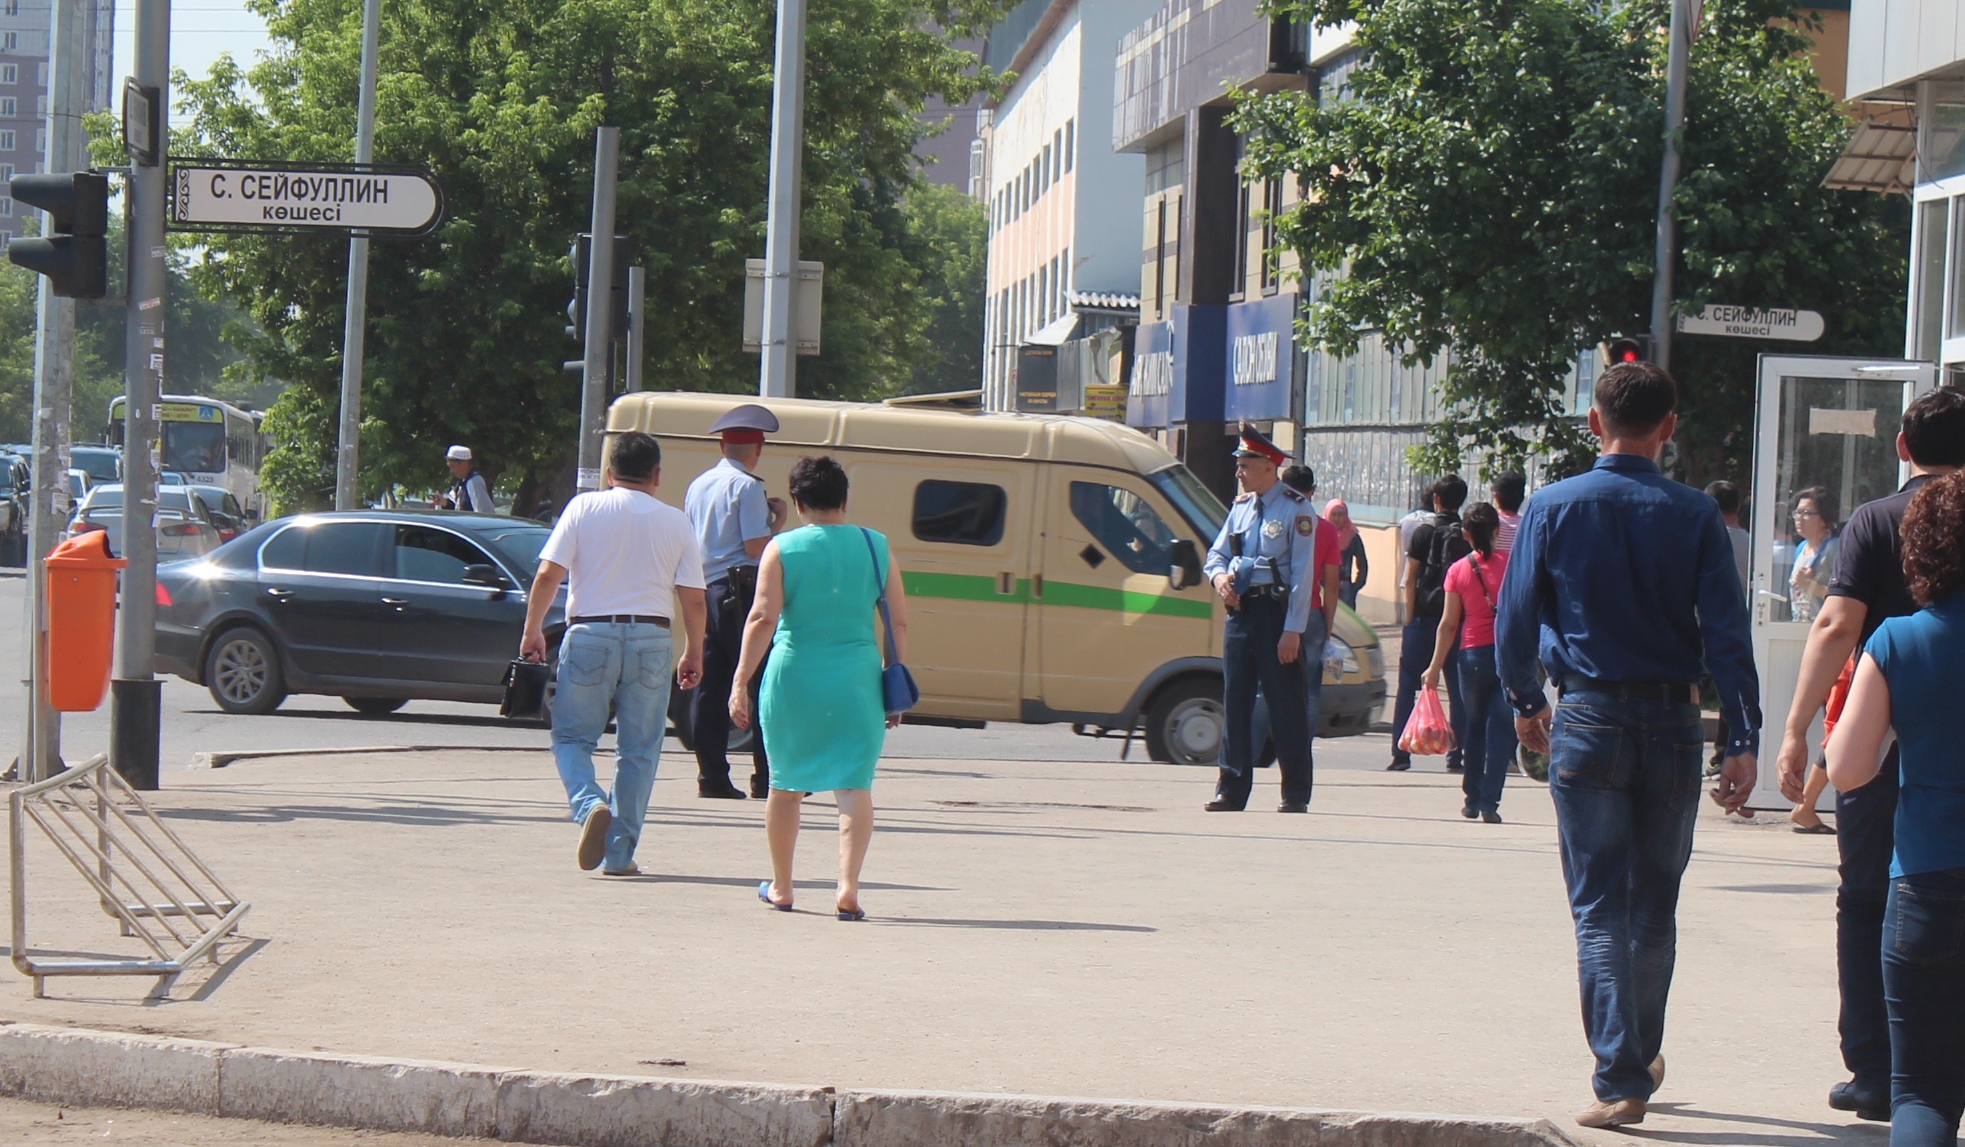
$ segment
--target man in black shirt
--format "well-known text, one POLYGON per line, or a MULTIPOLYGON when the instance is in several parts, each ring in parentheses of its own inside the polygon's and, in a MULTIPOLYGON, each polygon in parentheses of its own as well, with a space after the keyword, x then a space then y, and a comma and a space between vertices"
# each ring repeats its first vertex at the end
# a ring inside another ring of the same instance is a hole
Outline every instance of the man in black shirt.
MULTIPOLYGON (((1898 493, 1866 503, 1853 513, 1842 531, 1836 568, 1821 610, 1810 631, 1778 759, 1780 789, 1789 800, 1800 800, 1808 764, 1807 732, 1844 665, 1885 619, 1917 612, 1900 564, 1900 524, 1911 497, 1931 477, 1947 474, 1965 464, 1965 390, 1942 388, 1918 398, 1905 412, 1897 442, 1898 457, 1910 463, 1913 476, 1898 493)), ((1893 746, 1875 782, 1836 798, 1837 839, 1840 857, 1837 920, 1841 1050, 1853 1078, 1832 1088, 1829 1106, 1880 1122, 1890 1119, 1891 1056, 1881 968, 1882 929, 1893 848, 1899 774, 1893 746)))
MULTIPOLYGON (((1461 532, 1458 512, 1467 495, 1467 484, 1458 475, 1447 475, 1427 492, 1435 517, 1415 530, 1406 551, 1404 589, 1407 621, 1403 629, 1393 731, 1393 756, 1388 771, 1404 771, 1410 769, 1410 755, 1398 747, 1398 740, 1413 709, 1424 672, 1430 661, 1443 609, 1443 584, 1446 568, 1471 550, 1461 532)), ((1454 748, 1446 755, 1449 772, 1461 770, 1465 730, 1457 658, 1449 658, 1444 674, 1448 692, 1449 720, 1454 732, 1454 748)))

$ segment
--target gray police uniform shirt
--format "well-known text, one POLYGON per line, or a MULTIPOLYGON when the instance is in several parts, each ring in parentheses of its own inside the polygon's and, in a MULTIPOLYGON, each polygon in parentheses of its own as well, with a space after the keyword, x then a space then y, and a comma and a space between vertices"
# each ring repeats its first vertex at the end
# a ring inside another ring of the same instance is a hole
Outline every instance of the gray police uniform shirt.
POLYGON ((757 564, 746 552, 744 542, 770 536, 769 509, 763 481, 738 463, 726 458, 691 482, 685 497, 684 509, 695 528, 701 550, 705 578, 712 582, 727 575, 733 567, 757 564))
POLYGON ((1261 497, 1245 494, 1235 502, 1204 563, 1204 573, 1210 580, 1225 571, 1251 587, 1278 584, 1288 588, 1285 632, 1303 633, 1308 626, 1312 596, 1310 579, 1314 568, 1314 541, 1319 517, 1307 498, 1280 481, 1261 497), (1230 539, 1241 537, 1240 556, 1234 554, 1230 539))

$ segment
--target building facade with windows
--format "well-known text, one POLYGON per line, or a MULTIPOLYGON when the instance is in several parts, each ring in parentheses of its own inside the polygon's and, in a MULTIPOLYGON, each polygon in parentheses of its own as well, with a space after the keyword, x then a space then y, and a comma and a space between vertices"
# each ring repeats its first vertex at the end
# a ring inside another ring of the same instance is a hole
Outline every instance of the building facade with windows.
POLYGON ((1138 216, 1116 205, 1128 201, 1141 179, 1141 158, 1112 148, 1112 42, 1153 8, 1157 0, 1023 0, 990 33, 983 57, 990 68, 1015 74, 1011 88, 987 111, 977 139, 975 187, 989 211, 983 399, 988 409, 1082 410, 1082 400, 1060 395, 1060 373, 1079 383, 1078 362, 1095 379, 1110 371, 1115 355, 1102 353, 1136 314, 1138 216), (1095 354, 1085 337, 1104 331, 1095 354))
MULTIPOLYGON (((20 237, 29 208, 16 206, 5 193, 5 182, 14 176, 41 172, 46 149, 52 9, 51 0, 0 0, 0 237, 20 237)), ((114 0, 96 0, 83 6, 83 41, 91 47, 84 61, 84 87, 88 94, 87 111, 110 106, 111 50, 114 26, 114 0)))

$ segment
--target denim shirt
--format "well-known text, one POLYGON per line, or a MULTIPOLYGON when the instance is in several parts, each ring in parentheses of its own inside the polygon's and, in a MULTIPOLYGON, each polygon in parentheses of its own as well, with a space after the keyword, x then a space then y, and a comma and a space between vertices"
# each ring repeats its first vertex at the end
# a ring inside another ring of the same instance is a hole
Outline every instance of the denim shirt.
POLYGON ((1520 716, 1533 716, 1547 705, 1535 671, 1538 658, 1554 678, 1570 673, 1599 680, 1636 683, 1697 683, 1710 672, 1719 687, 1721 710, 1730 730, 1727 756, 1757 749, 1761 717, 1744 594, 1723 519, 1712 497, 1663 476, 1654 462, 1641 456, 1612 454, 1600 457, 1591 471, 1538 491, 1523 515, 1498 603, 1496 634, 1497 659, 1508 701, 1520 716))

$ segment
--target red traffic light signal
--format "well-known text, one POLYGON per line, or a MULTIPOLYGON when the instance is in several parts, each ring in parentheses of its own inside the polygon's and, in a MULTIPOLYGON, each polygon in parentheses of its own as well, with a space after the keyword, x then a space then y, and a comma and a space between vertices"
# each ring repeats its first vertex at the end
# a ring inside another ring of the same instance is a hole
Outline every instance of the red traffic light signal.
POLYGON ((88 299, 103 298, 107 292, 107 176, 93 172, 17 176, 10 181, 9 192, 14 200, 49 213, 49 234, 44 237, 8 240, 6 253, 11 262, 49 277, 56 296, 88 299))
POLYGON ((1604 368, 1625 364, 1649 361, 1649 338, 1618 336, 1598 344, 1601 364, 1604 368))

